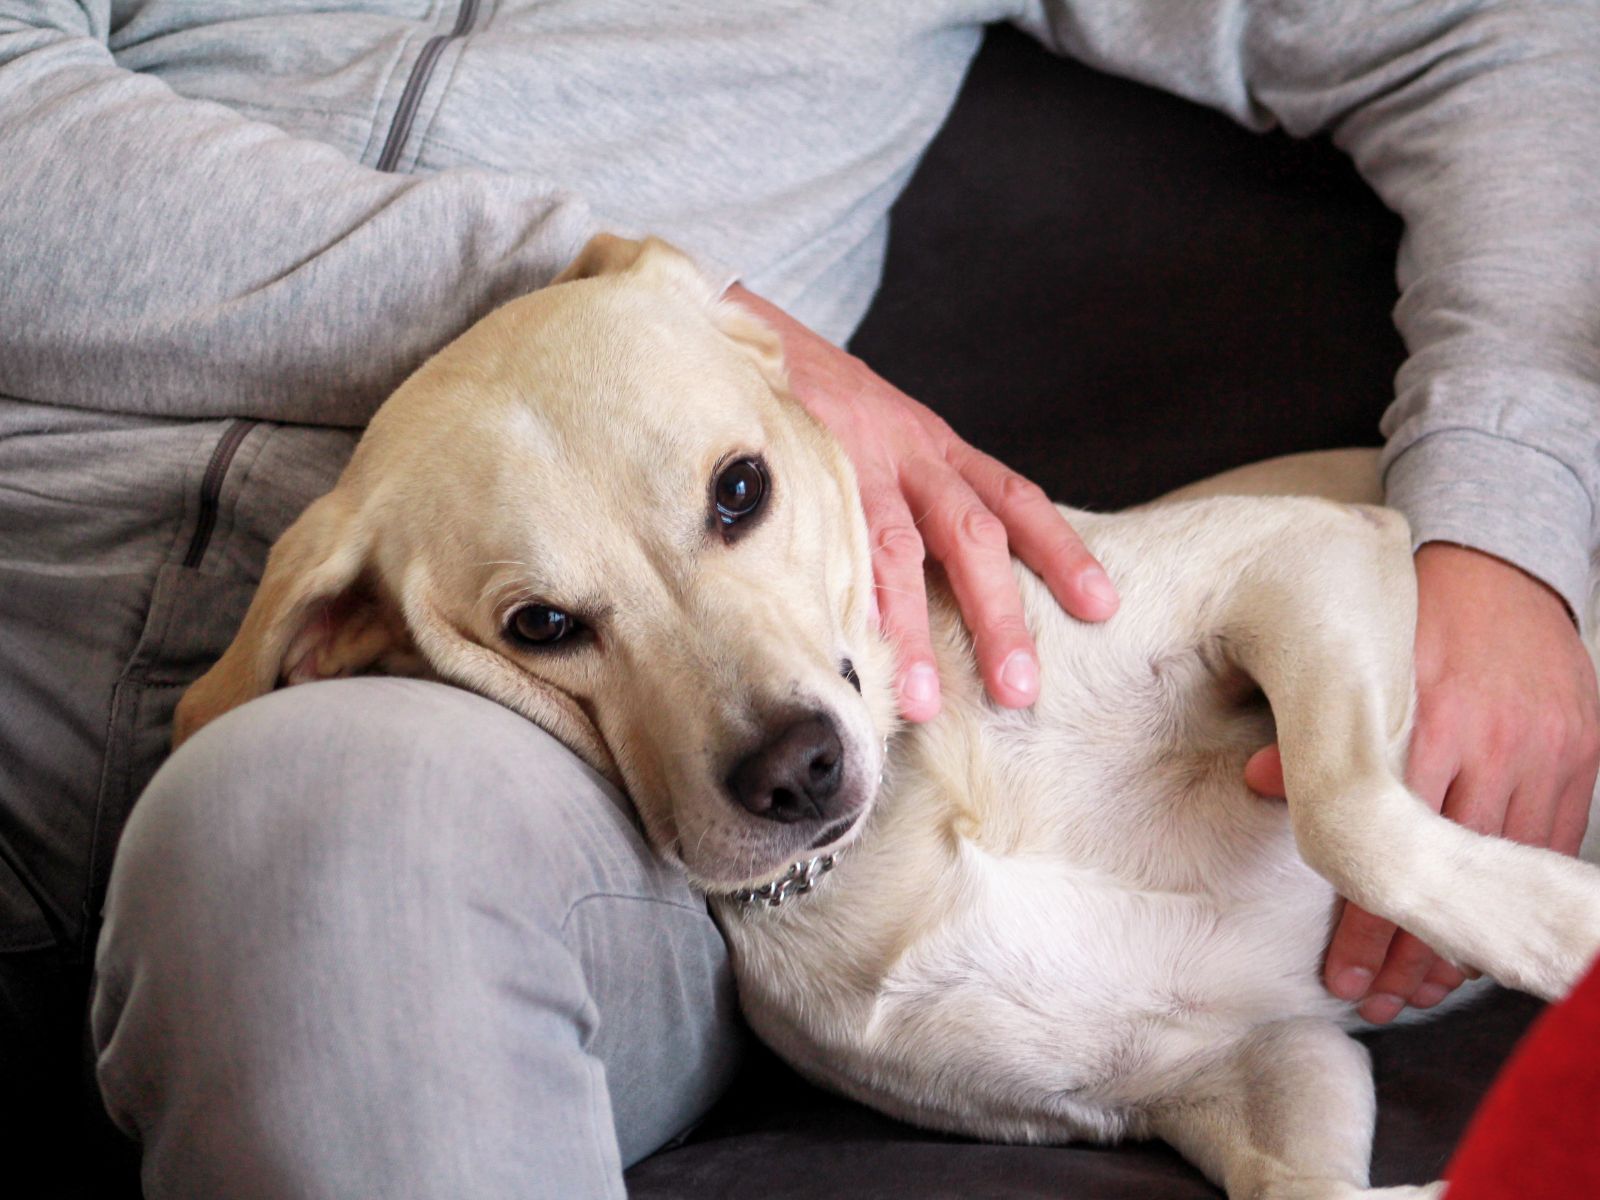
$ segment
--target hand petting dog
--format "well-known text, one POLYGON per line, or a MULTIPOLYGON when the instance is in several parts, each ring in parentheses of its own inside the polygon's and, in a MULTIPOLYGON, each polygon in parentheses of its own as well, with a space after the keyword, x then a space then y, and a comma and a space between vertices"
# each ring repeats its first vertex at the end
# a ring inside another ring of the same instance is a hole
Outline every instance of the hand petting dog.
POLYGON ((901 715, 911 722, 928 721, 940 711, 940 687, 931 644, 923 564, 929 554, 943 566, 974 642, 977 661, 987 692, 998 704, 1014 708, 1031 706, 1040 691, 1038 661, 1009 564, 1013 554, 1040 576, 1065 610, 1081 620, 1102 621, 1117 611, 1118 595, 1108 576, 1039 487, 965 442, 937 415, 875 374, 865 364, 737 284, 727 294, 768 323, 781 337, 791 387, 797 399, 841 442, 855 469, 872 541, 880 627, 898 649, 897 692, 901 715))

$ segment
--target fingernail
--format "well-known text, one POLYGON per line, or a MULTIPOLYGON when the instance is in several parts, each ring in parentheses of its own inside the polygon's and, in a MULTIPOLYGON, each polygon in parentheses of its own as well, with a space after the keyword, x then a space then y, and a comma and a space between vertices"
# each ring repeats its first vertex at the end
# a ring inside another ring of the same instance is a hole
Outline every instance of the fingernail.
POLYGON ((936 701, 939 693, 939 685, 936 671, 932 666, 925 664, 917 664, 906 674, 901 686, 901 695, 907 705, 922 706, 936 701))
POLYGON ((1000 682, 1016 694, 1031 698, 1037 693, 1039 680, 1039 667, 1033 655, 1025 651, 1018 650, 1013 652, 1005 661, 1000 672, 1000 682))
POLYGON ((1104 571, 1098 567, 1092 567, 1083 572, 1079 578, 1080 587, 1090 597, 1106 608, 1111 608, 1117 605, 1119 597, 1111 581, 1104 571))
POLYGON ((1366 1020, 1375 1024, 1385 1024, 1394 1019, 1405 1006, 1405 1002, 1396 996, 1380 993, 1369 998, 1359 1009, 1360 1015, 1366 1020))
POLYGON ((1419 986, 1413 995, 1410 1002, 1414 1007, 1423 1008, 1430 1008, 1438 1004, 1449 995, 1449 990, 1438 984, 1425 982, 1419 986))
POLYGON ((1373 973, 1365 969, 1352 967, 1341 970, 1331 981, 1330 988, 1333 994, 1343 1000, 1354 1001, 1365 995, 1373 980, 1373 973))

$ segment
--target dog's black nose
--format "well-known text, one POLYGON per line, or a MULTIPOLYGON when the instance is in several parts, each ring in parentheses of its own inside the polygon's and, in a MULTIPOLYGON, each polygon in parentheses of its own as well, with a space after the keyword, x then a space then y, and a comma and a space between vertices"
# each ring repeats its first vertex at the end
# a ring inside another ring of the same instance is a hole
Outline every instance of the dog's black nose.
POLYGON ((837 802, 843 775, 843 748, 832 722, 824 715, 813 715, 794 721, 736 764, 726 779, 728 790, 738 803, 752 814, 786 824, 806 820, 831 819, 840 816, 842 805, 837 802))

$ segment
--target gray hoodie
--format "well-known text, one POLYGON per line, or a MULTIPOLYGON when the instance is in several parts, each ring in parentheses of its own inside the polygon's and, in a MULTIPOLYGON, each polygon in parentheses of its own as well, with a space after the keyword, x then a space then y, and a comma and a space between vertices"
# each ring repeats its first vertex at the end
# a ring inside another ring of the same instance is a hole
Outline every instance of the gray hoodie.
POLYGON ((598 227, 654 231, 721 265, 834 340, 848 338, 878 280, 889 207, 950 106, 986 21, 1011 20, 1062 53, 1212 105, 1253 127, 1330 132, 1406 225, 1396 318, 1411 350, 1385 423, 1388 497, 1411 518, 1418 541, 1440 538, 1485 548, 1547 580, 1582 612, 1600 478, 1600 4, 1418 0, 569 0, 367 0, 342 6, 299 0, 0 0, 0 393, 41 404, 184 418, 230 416, 355 427, 420 359, 495 304, 544 283, 598 227))

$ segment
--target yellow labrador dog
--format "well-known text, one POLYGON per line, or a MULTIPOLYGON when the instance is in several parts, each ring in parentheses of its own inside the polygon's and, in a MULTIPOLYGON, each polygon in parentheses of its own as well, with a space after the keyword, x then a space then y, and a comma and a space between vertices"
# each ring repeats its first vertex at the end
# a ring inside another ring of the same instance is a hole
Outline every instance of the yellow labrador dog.
MULTIPOLYGON (((1600 947, 1600 870, 1555 854, 1472 833, 1429 812, 1400 782, 1412 711, 1413 572, 1404 520, 1378 506, 1370 453, 1291 461, 1212 483, 1212 492, 1322 489, 1336 497, 1184 496, 1120 515, 1066 513, 1121 588, 1122 609, 1104 626, 1070 620, 1026 569, 1016 573, 1044 669, 1037 707, 1013 712, 986 703, 958 613, 933 577, 934 621, 946 706, 933 723, 901 729, 894 718, 892 654, 873 629, 869 543, 850 466, 830 437, 787 395, 776 341, 669 246, 598 238, 554 286, 496 311, 423 366, 381 409, 336 488, 311 506, 277 545, 236 642, 182 700, 176 737, 277 686, 368 670, 423 671, 489 696, 544 726, 632 796, 654 847, 709 894, 733 950, 744 1008, 758 1032, 805 1075, 911 1122, 988 1138, 1047 1141, 1162 1136, 1238 1197, 1333 1200, 1365 1193, 1375 1105, 1367 1055, 1345 1032, 1359 1022, 1318 982, 1336 891, 1412 930, 1453 960, 1545 998, 1564 994, 1600 947), (1275 735, 1282 749, 1289 805, 1261 803, 1242 786, 1243 760, 1275 735)), ((1437 1196, 1438 1184, 1383 1195, 1437 1196)))

